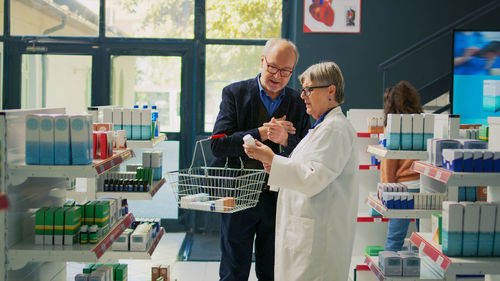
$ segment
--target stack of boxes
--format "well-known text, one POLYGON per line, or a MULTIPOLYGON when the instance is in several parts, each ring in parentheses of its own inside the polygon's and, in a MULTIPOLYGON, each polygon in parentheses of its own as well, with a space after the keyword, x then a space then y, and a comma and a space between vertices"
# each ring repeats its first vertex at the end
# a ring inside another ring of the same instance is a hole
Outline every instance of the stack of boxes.
POLYGON ((442 231, 437 231, 435 225, 433 230, 434 236, 442 235, 441 239, 443 247, 443 253, 448 256, 500 256, 500 209, 497 204, 474 202, 460 202, 443 201, 442 226, 442 231))
POLYGON ((152 219, 138 218, 131 226, 131 228, 125 230, 115 242, 113 243, 112 248, 113 251, 139 251, 143 252, 147 250, 157 235, 159 231, 160 227, 160 219, 152 219))
POLYGON ((159 265, 152 267, 151 271, 152 273, 151 278, 152 276, 152 281, 170 281, 170 266, 168 265, 159 265))
POLYGON ((152 137, 151 133, 152 129, 152 113, 150 109, 145 106, 141 109, 136 104, 132 109, 128 108, 115 107, 109 108, 102 108, 103 122, 106 123, 112 123, 115 131, 120 130, 124 130, 126 133, 127 140, 150 140, 152 137))
POLYGON ((79 206, 74 205, 74 201, 67 202, 64 207, 42 207, 35 212, 35 244, 56 245, 71 245, 81 243, 97 243, 99 239, 100 235, 106 235, 109 231, 110 225, 116 221, 120 214, 117 210, 119 199, 108 199, 104 198, 95 201, 91 201, 79 206), (82 229, 81 225, 88 226, 82 229), (89 232, 83 233, 84 229, 89 232))
POLYGON ((152 168, 152 179, 156 181, 160 180, 162 177, 162 166, 163 152, 161 151, 144 151, 142 155, 143 167, 144 168, 152 168))
POLYGON ((114 127, 112 123, 93 123, 93 159, 106 159, 113 155, 113 150, 114 134, 113 129, 114 127))
POLYGON ((387 114, 387 123, 385 135, 386 139, 386 148, 393 150, 426 150, 427 139, 434 137, 434 115, 430 114, 387 114))
POLYGON ((93 146, 92 133, 92 119, 91 115, 72 115, 50 114, 31 114, 26 116, 26 164, 31 165, 87 165, 92 163, 92 150, 93 146))
POLYGON ((417 254, 411 251, 401 251, 397 252, 389 251, 382 251, 378 253, 379 259, 379 267, 385 276, 403 276, 407 277, 412 276, 420 276, 420 259, 417 254))
POLYGON ((83 273, 75 276, 75 281, 124 281, 128 280, 128 268, 127 264, 123 264, 115 263, 113 264, 109 263, 107 264, 89 264, 83 268, 83 273))

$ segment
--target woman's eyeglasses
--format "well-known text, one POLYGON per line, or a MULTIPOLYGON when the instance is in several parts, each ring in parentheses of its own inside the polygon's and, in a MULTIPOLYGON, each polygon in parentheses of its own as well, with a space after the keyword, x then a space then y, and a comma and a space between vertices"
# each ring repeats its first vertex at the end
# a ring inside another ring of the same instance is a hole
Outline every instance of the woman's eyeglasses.
POLYGON ((330 85, 318 86, 314 86, 301 88, 299 91, 300 94, 303 94, 307 96, 308 97, 312 94, 312 90, 319 88, 326 88, 334 84, 328 84, 330 85))

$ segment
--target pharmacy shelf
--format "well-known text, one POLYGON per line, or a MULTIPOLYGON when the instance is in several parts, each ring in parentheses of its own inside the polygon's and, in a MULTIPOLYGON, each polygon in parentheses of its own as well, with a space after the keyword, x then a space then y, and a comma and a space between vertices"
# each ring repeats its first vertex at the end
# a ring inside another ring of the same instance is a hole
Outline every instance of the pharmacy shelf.
POLYGON ((379 133, 372 133, 362 132, 358 132, 357 135, 358 138, 369 138, 378 139, 379 135, 379 133))
POLYGON ((159 136, 154 138, 150 140, 127 140, 127 147, 130 148, 134 149, 141 148, 153 148, 160 143, 166 140, 167 139, 165 134, 160 134, 159 136))
POLYGON ((83 262, 97 262, 109 248, 111 248, 112 243, 122 234, 124 230, 130 226, 135 219, 132 213, 129 213, 117 223, 113 227, 107 235, 97 244, 77 244, 69 246, 61 245, 35 245, 35 240, 33 235, 28 239, 20 242, 16 244, 8 250, 9 265, 10 269, 17 269, 22 267, 28 262, 62 262, 66 261, 83 262))
POLYGON ((9 204, 8 199, 6 194, 2 193, 0 193, 0 211, 3 210, 7 209, 9 206, 9 204))
POLYGON ((424 253, 426 255, 440 267, 444 270, 446 274, 452 273, 456 275, 467 274, 469 275, 474 274, 500 274, 500 257, 460 257, 456 258, 447 256, 442 253, 442 246, 432 242, 432 233, 421 233, 413 232, 410 238, 410 241, 419 248, 420 253, 424 253))
POLYGON ((375 155, 381 157, 388 159, 407 159, 426 160, 428 156, 428 155, 427 151, 423 151, 401 150, 389 150, 386 148, 379 145, 368 145, 367 150, 367 152, 375 155))
POLYGON ((421 275, 423 276, 418 277, 414 277, 392 276, 385 276, 382 272, 378 265, 378 257, 365 255, 365 264, 368 265, 369 269, 374 273, 378 280, 383 281, 430 281, 443 280, 439 277, 435 276, 431 273, 427 271, 424 267, 421 267, 421 275))
POLYGON ((97 192, 96 194, 96 198, 103 197, 108 197, 106 196, 118 198, 119 197, 125 198, 131 200, 152 200, 155 195, 166 182, 165 178, 163 178, 159 181, 157 181, 152 183, 152 187, 149 192, 97 192))
POLYGON ((364 200, 366 204, 374 209, 381 214, 382 214, 384 218, 431 218, 433 213, 441 213, 441 210, 435 210, 413 209, 389 209, 385 207, 381 201, 377 198, 376 193, 370 193, 368 197, 364 200))
POLYGON ((150 259, 154 252, 158 244, 162 237, 165 233, 165 228, 161 227, 153 242, 151 244, 147 251, 143 252, 127 251, 108 251, 104 254, 103 259, 103 260, 114 259, 112 260, 121 259, 141 259, 146 260, 150 259))
POLYGON ((21 164, 8 166, 8 171, 10 176, 23 178, 30 177, 51 177, 72 178, 77 177, 92 178, 100 175, 109 170, 114 168, 133 157, 135 157, 135 152, 131 149, 127 149, 125 150, 115 151, 112 157, 110 157, 104 160, 94 160, 92 165, 31 165, 21 164))
POLYGON ((380 170, 380 165, 373 165, 369 164, 371 165, 359 165, 359 170, 369 170, 371 171, 380 170))
POLYGON ((500 185, 500 173, 475 173, 455 172, 438 167, 431 164, 427 162, 419 161, 414 161, 411 167, 411 170, 444 183, 450 186, 496 186, 500 185))

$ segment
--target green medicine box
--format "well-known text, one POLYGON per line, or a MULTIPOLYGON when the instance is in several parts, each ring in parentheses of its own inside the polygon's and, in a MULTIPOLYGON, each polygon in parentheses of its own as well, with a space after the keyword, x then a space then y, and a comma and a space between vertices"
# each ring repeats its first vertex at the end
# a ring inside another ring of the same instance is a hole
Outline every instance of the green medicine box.
POLYGON ((114 280, 119 281, 126 281, 128 277, 128 273, 127 264, 120 264, 116 270, 115 271, 114 280))
POLYGON ((83 269, 83 273, 86 274, 90 274, 92 273, 92 269, 94 265, 95 264, 90 264, 86 265, 83 269))
POLYGON ((108 201, 96 201, 94 212, 94 219, 95 223, 101 230, 103 236, 107 234, 109 230, 110 212, 110 202, 108 201))
POLYGON ((65 216, 65 211, 69 209, 68 207, 61 207, 56 209, 54 216, 54 245, 63 245, 64 234, 65 216))
POLYGON ((67 209, 65 213, 64 228, 64 245, 70 245, 77 244, 79 240, 79 234, 81 223, 81 206, 77 206, 73 207, 67 209))
POLYGON ((42 207, 36 211, 35 216, 35 244, 40 245, 44 244, 44 240, 45 220, 45 213, 48 208, 49 210, 49 207, 42 207))
POLYGON ((384 251, 384 247, 375 245, 376 246, 366 246, 365 249, 366 254, 368 254, 370 256, 378 256, 378 254, 380 251, 384 251))
POLYGON ((54 228, 55 212, 58 208, 56 207, 50 207, 45 211, 45 215, 44 226, 45 224, 44 231, 44 244, 47 245, 52 245, 53 243, 54 228))
POLYGON ((85 217, 85 224, 89 226, 91 226, 95 224, 94 220, 94 216, 95 208, 96 201, 90 201, 85 204, 85 209, 84 213, 85 217))

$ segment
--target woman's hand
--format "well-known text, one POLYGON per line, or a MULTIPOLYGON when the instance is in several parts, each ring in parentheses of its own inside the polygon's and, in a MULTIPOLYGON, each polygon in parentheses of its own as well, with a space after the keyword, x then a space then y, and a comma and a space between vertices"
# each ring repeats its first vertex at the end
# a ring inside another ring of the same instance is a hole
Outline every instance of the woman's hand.
POLYGON ((255 159, 269 165, 270 166, 274 157, 274 153, 270 148, 259 141, 255 139, 256 146, 253 146, 243 145, 245 152, 250 158, 255 159))

